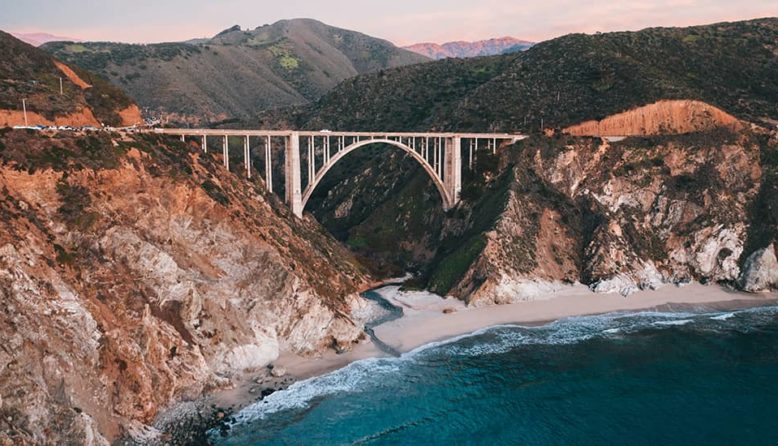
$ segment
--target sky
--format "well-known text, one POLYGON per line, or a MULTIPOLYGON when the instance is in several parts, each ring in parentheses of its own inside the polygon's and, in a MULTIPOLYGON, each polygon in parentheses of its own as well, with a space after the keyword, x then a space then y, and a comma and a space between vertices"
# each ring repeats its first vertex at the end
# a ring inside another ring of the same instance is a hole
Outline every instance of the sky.
POLYGON ((442 42, 454 40, 478 40, 492 37, 511 36, 536 42, 573 32, 598 32, 636 30, 653 26, 684 26, 771 16, 778 16, 778 0, 533 0, 242 0, 0 0, 0 29, 11 32, 43 32, 86 40, 102 40, 139 43, 183 40, 211 36, 236 24, 247 30, 282 19, 306 17, 389 40, 400 46, 420 42, 442 42))

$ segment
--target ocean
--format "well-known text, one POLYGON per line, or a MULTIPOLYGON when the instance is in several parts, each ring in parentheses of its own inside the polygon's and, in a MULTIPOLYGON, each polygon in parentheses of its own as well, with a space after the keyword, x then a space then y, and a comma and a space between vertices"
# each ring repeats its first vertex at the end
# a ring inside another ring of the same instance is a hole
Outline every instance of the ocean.
POLYGON ((217 445, 464 445, 468 444, 577 445, 778 445, 778 305, 727 312, 708 311, 618 313, 564 319, 544 326, 530 327, 514 325, 497 326, 451 340, 425 346, 397 357, 375 358, 355 362, 339 370, 296 383, 238 412, 226 437, 214 430, 210 438, 217 445))

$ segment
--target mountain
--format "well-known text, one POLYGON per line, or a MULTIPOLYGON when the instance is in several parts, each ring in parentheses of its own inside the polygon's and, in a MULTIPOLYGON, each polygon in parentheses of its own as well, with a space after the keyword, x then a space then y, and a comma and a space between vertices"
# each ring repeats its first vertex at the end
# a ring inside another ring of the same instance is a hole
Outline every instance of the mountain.
POLYGON ((502 37, 470 42, 466 41, 460 41, 448 42, 443 44, 429 43, 420 43, 403 47, 405 49, 432 59, 437 60, 448 58, 465 58, 503 54, 509 52, 516 52, 525 50, 531 47, 534 43, 511 37, 502 37))
POLYGON ((776 240, 778 221, 764 214, 774 212, 776 137, 770 133, 778 121, 778 18, 683 28, 652 28, 637 32, 566 36, 533 46, 523 53, 470 59, 448 59, 349 79, 312 106, 279 114, 260 115, 260 124, 288 123, 302 127, 363 130, 438 130, 527 132, 537 136, 497 157, 479 154, 480 168, 465 174, 464 203, 451 213, 443 213, 433 185, 418 164, 396 151, 375 149, 355 153, 349 165, 333 168, 309 203, 309 211, 333 233, 370 261, 378 273, 395 274, 412 269, 420 273, 420 285, 465 299, 499 302, 516 289, 498 286, 500 277, 546 278, 559 282, 578 280, 596 287, 624 273, 618 290, 627 290, 680 277, 696 280, 739 281, 747 258, 776 240), (557 253, 564 266, 552 273, 552 263, 535 264, 529 257, 540 246, 533 229, 546 225, 545 209, 553 209, 551 217, 581 224, 568 239, 580 248, 572 257, 549 245, 543 255, 557 253), (579 138, 562 135, 561 128, 577 135, 634 135, 634 139, 608 145, 586 136, 579 138), (664 206, 673 203, 673 221, 665 214, 652 224, 649 202, 664 206), (624 263, 603 267, 611 242, 619 244, 624 263), (658 271, 648 283, 638 273, 649 262, 658 271), (620 241, 607 235, 610 221, 622 228, 620 241), (716 247, 722 259, 706 258, 705 246, 716 247), (711 197, 726 197, 730 207, 713 205, 711 197), (597 242, 584 236, 597 228, 604 231, 597 242), (648 246, 640 241, 654 233, 662 234, 648 246), (695 237, 684 251, 673 243, 695 237), (716 171, 724 166, 739 165, 739 171, 716 171), (652 192, 641 199, 639 187, 650 187, 652 192), (493 237, 503 237, 497 255, 493 237), (681 256, 671 261, 659 257, 671 254, 681 256), (749 129, 755 124, 764 127, 755 134, 749 129), (541 124, 553 137, 541 136, 541 124))
POLYGON ((133 101, 119 89, 99 77, 79 67, 67 65, 54 58, 48 53, 21 41, 9 34, 0 31, 0 126, 25 125, 22 99, 26 102, 28 124, 98 126, 102 123, 109 125, 134 125, 142 122, 140 111, 133 101), (62 82, 62 94, 60 94, 60 78, 62 82))
POLYGON ((565 127, 589 120, 595 120, 665 99, 698 100, 719 108, 741 119, 772 125, 778 121, 778 18, 765 19, 682 28, 651 28, 637 32, 606 33, 593 35, 573 34, 540 43, 521 53, 470 59, 447 59, 431 63, 398 68, 347 80, 313 106, 298 112, 294 119, 297 124, 320 128, 347 129, 455 129, 462 130, 539 131, 541 127, 565 127), (359 109, 359 114, 346 112, 359 109))
MULTIPOLYGON (((249 181, 243 172, 227 172, 217 155, 204 155, 198 145, 150 135, 99 132, 84 136, 69 132, 50 135, 20 130, 0 129, 0 317, 0 393, 3 399, 0 444, 107 444, 121 436, 136 436, 136 444, 168 444, 161 432, 148 427, 163 408, 231 385, 245 369, 260 370, 284 352, 313 355, 329 349, 346 350, 362 336, 364 302, 356 293, 370 285, 370 279, 347 251, 312 220, 294 219, 276 196, 267 192, 257 174, 249 181)), ((207 444, 202 437, 184 444, 207 444)))
POLYGON ((148 45, 136 45, 116 43, 70 43, 60 42, 47 44, 43 47, 59 58, 97 73, 124 89, 152 114, 180 122, 210 122, 250 116, 261 110, 310 102, 317 99, 345 79, 364 73, 376 72, 387 68, 424 62, 426 58, 395 47, 389 42, 352 31, 332 27, 314 20, 286 20, 245 32, 237 26, 228 29, 205 41, 199 39, 188 43, 168 43, 148 45))
POLYGON ((76 42, 81 40, 68 37, 58 36, 46 33, 18 33, 12 32, 11 35, 22 41, 37 47, 49 42, 58 41, 65 41, 76 42))

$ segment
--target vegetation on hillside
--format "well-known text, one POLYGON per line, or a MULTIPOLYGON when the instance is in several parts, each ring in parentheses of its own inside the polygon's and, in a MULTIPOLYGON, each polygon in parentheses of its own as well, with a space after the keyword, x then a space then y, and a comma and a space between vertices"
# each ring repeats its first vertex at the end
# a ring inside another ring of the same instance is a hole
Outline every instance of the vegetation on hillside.
POLYGON ((778 119, 778 19, 773 18, 684 28, 652 28, 640 31, 589 35, 572 34, 538 44, 522 53, 487 58, 447 60, 415 66, 397 68, 359 77, 345 82, 313 106, 295 116, 295 122, 301 126, 334 128, 408 130, 412 129, 487 130, 537 132, 542 127, 562 127, 591 119, 596 119, 663 99, 697 99, 718 107, 740 118, 757 122, 778 119))
POLYGON ((343 80, 359 74, 426 61, 424 57, 397 48, 391 43, 355 32, 331 27, 313 20, 297 19, 279 22, 247 31, 232 27, 210 39, 200 39, 188 42, 141 45, 101 42, 86 43, 52 42, 42 47, 61 59, 95 72, 125 89, 145 108, 154 114, 170 117, 173 121, 215 122, 227 119, 249 117, 261 110, 305 103, 317 99, 343 80))
POLYGON ((51 55, 0 31, 0 109, 5 110, 22 111, 22 99, 26 99, 27 111, 35 112, 51 120, 58 116, 62 116, 75 112, 80 108, 89 107, 97 119, 106 124, 118 125, 122 122, 117 112, 133 104, 132 100, 125 95, 120 89, 86 70, 75 67, 71 67, 75 73, 91 87, 84 89, 75 84, 61 71, 57 68, 51 55), (60 94, 60 78, 63 82, 63 94, 60 94))
MULTIPOLYGON (((596 119, 665 98, 692 98, 713 104, 742 119, 761 122, 778 118, 778 18, 684 28, 653 28, 637 32, 588 35, 576 34, 545 42, 519 54, 461 60, 453 59, 382 71, 348 80, 312 106, 261 114, 260 122, 265 125, 290 125, 313 129, 322 128, 360 130, 429 130, 516 131, 538 133, 541 125, 558 128, 585 120, 596 119)), ((471 251, 464 246, 477 246, 478 231, 447 241, 441 225, 457 225, 451 215, 445 216, 436 202, 413 200, 434 187, 414 162, 396 162, 385 152, 355 152, 350 172, 329 172, 330 186, 317 190, 307 209, 344 241, 358 233, 366 246, 356 248, 360 253, 392 241, 394 248, 371 255, 392 265, 395 273, 404 268, 429 272, 438 291, 446 291, 445 273, 436 273, 436 265, 449 265, 449 255, 456 259, 471 251), (335 217, 336 206, 353 196, 362 196, 350 215, 335 217), (372 199, 387 188, 396 194, 387 199, 372 199), (413 229, 420 213, 424 216, 421 235, 413 229), (418 207, 413 213, 399 203, 415 201, 418 207), (380 222, 390 222, 394 231, 379 230, 380 222)), ((492 181, 509 167, 493 165, 473 173, 466 172, 462 196, 468 208, 495 194, 492 181)), ((637 160, 617 167, 614 174, 624 177, 641 171, 643 182, 650 181, 652 172, 661 173, 661 160, 637 160)), ((733 142, 726 131, 671 137, 690 145, 733 142)), ((697 193, 705 186, 696 178, 677 178, 675 186, 697 193)), ((624 143, 649 148, 664 143, 663 137, 633 138, 624 143)), ((754 212, 769 212, 772 189, 769 180, 754 212)), ((567 144, 562 140, 535 138, 532 144, 549 146, 543 150, 559 150, 567 144)), ((486 206, 493 211, 476 213, 484 218, 495 218, 497 206, 486 206)), ((639 250, 649 254, 656 251, 650 239, 639 250)), ((772 231, 775 225, 767 224, 765 231, 772 231)), ((767 160, 773 153, 766 149, 767 160)))

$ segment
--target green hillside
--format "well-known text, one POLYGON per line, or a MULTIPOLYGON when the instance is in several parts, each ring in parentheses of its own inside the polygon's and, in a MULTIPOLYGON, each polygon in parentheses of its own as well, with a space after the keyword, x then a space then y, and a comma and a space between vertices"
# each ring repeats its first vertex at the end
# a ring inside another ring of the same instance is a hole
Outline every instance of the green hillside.
POLYGON ((748 120, 773 122, 778 117, 778 18, 680 28, 653 28, 640 31, 590 35, 573 34, 537 44, 523 53, 485 58, 450 60, 388 70, 348 80, 316 104, 296 117, 298 125, 339 129, 430 129, 532 131, 544 127, 559 127, 605 116, 662 99, 699 99, 748 120))
POLYGON ((246 32, 235 26, 209 39, 200 39, 188 42, 139 45, 99 42, 87 43, 58 42, 46 44, 44 48, 64 60, 96 72, 123 88, 145 108, 154 114, 171 116, 176 121, 214 121, 251 116, 260 110, 305 103, 317 99, 345 79, 364 73, 427 61, 424 57, 398 48, 386 41, 355 32, 332 27, 308 18, 282 21, 246 32))
POLYGON ((116 125, 123 124, 117 112, 130 106, 134 103, 118 88, 86 70, 70 66, 77 76, 92 87, 84 89, 72 82, 56 65, 50 54, 21 41, 7 33, 0 31, 0 110, 18 112, 22 110, 22 99, 26 100, 28 111, 35 112, 50 120, 89 108, 97 119, 105 124, 116 125), (63 94, 60 94, 60 78, 63 79, 63 94))

